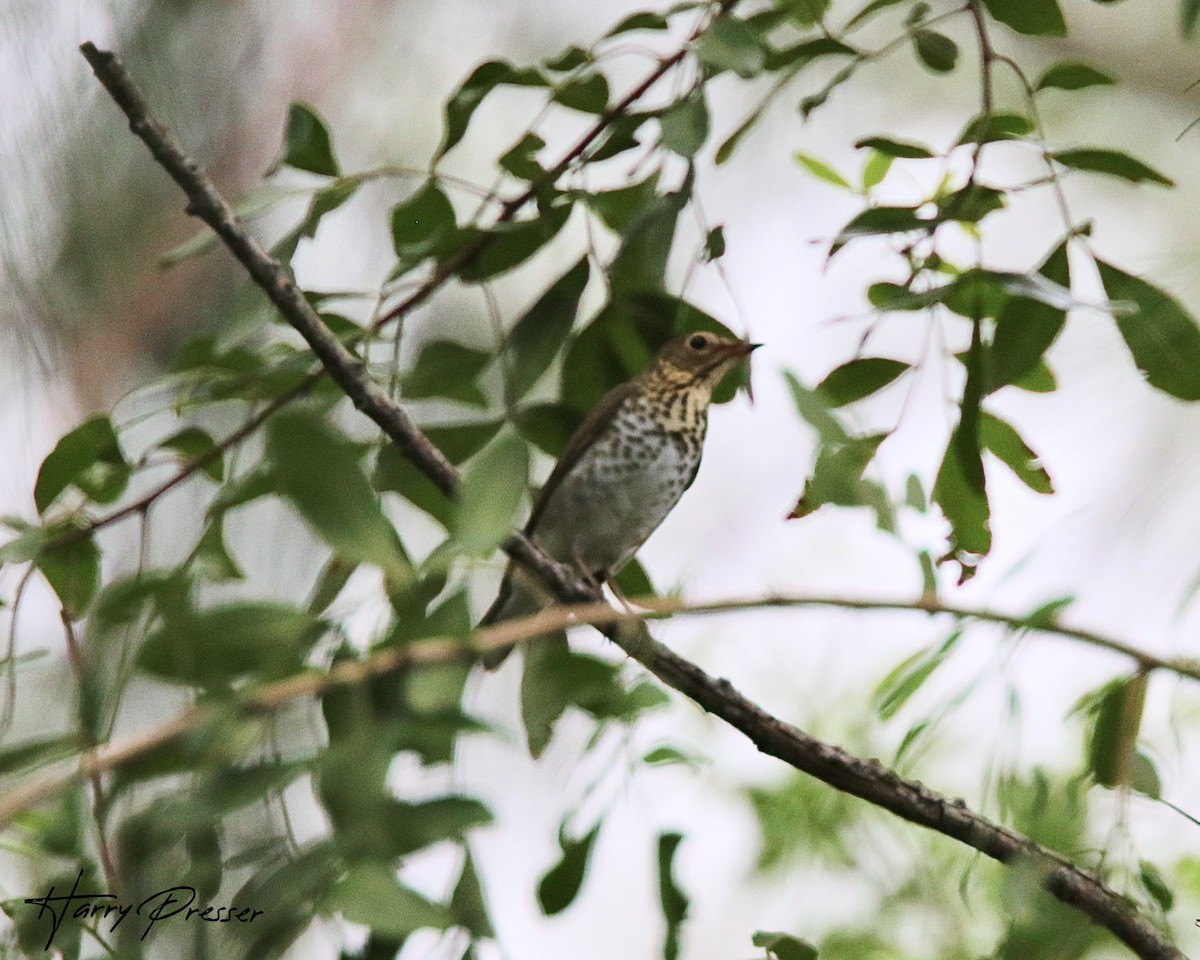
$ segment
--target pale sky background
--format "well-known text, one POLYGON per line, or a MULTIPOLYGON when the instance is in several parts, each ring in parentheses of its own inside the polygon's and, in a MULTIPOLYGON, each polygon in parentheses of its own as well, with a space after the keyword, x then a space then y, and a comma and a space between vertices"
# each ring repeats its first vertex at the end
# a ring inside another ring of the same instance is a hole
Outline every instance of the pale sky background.
MULTIPOLYGON (((950 79, 929 76, 903 51, 851 82, 805 125, 793 105, 818 82, 804 79, 779 101, 729 165, 714 169, 706 149, 697 181, 707 221, 726 225, 724 271, 698 270, 686 292, 695 302, 766 346, 754 357, 755 406, 742 398, 713 412, 703 468, 693 488, 641 554, 656 583, 698 600, 778 592, 913 599, 921 584, 910 550, 875 530, 866 511, 830 510, 785 523, 813 460, 814 434, 797 418, 781 374, 789 369, 810 387, 856 349, 866 315, 864 283, 897 268, 879 244, 855 243, 824 269, 825 242, 857 209, 857 201, 809 178, 790 159, 800 149, 857 175, 856 139, 880 132, 941 147, 954 139, 979 96, 973 49, 964 41, 964 61, 950 79)), ((663 829, 684 831, 678 878, 693 900, 682 953, 686 960, 749 957, 754 929, 784 929, 813 941, 869 904, 868 893, 801 870, 747 883, 757 852, 757 826, 736 785, 779 782, 785 768, 684 703, 578 764, 587 728, 570 723, 539 764, 491 739, 467 746, 453 781, 488 798, 498 818, 475 845, 505 950, 510 956, 652 957, 660 939, 652 838, 663 829), (541 918, 532 891, 555 857, 554 832, 565 808, 582 794, 597 765, 612 764, 602 791, 614 806, 580 899, 561 917, 541 918), (678 743, 708 760, 697 772, 672 768, 624 779, 618 769, 658 742, 678 743)), ((170 316, 154 305, 196 284, 241 282, 217 257, 160 280, 152 257, 193 230, 179 218, 151 223, 130 284, 96 302, 60 290, 58 258, 72 219, 61 198, 101 193, 131 170, 176 211, 182 206, 144 159, 74 48, 84 38, 118 48, 146 4, 12 0, 0 16, 0 336, 0 512, 33 516, 30 492, 38 463, 62 432, 151 376, 170 316), (107 126, 93 176, 71 183, 66 153, 81 129, 107 126)), ((945 570, 944 600, 1021 614, 1062 595, 1077 597, 1064 619, 1165 655, 1196 656, 1200 606, 1185 599, 1200 570, 1198 407, 1175 402, 1144 385, 1108 316, 1078 310, 1048 356, 1061 388, 1050 396, 1004 391, 993 402, 1043 457, 1058 492, 1041 498, 989 462, 995 546, 976 580, 959 589, 945 570)), ((442 102, 479 60, 500 54, 523 63, 596 38, 637 3, 346 0, 285 3, 261 1, 191 11, 174 38, 142 60, 164 114, 232 192, 249 186, 273 156, 288 100, 311 99, 330 122, 346 170, 386 161, 421 166, 437 143, 442 102), (250 79, 232 90, 228 70, 250 79)), ((1120 658, 1040 634, 1011 651, 992 628, 972 627, 951 663, 889 723, 870 714, 870 690, 893 665, 951 630, 919 615, 805 610, 690 620, 656 628, 659 637, 776 713, 820 736, 887 758, 909 726, 984 671, 990 677, 944 725, 936 749, 916 774, 932 787, 977 804, 987 756, 1074 770, 1083 727, 1065 714, 1080 695, 1128 668, 1120 658), (1009 687, 1020 690, 1021 720, 1003 718, 1009 687)), ((1133 0, 1110 6, 1062 0, 1072 31, 1067 41, 1028 43, 999 28, 993 40, 1035 74, 1055 60, 1084 59, 1120 78, 1119 87, 1045 97, 1042 108, 1052 144, 1125 148, 1178 181, 1174 192, 1075 175, 1065 185, 1075 220, 1095 220, 1094 248, 1126 270, 1147 274, 1200 313, 1195 224, 1200 213, 1199 130, 1179 136, 1200 111, 1195 49, 1178 40, 1175 0, 1133 0)), ((950 424, 939 362, 921 370, 901 418, 907 387, 898 385, 853 410, 859 426, 900 426, 871 469, 898 496, 910 472, 930 488, 950 424)), ((302 285, 370 289, 388 270, 384 211, 402 192, 380 186, 332 218, 296 261, 302 285)), ((1155 676, 1142 735, 1171 800, 1200 817, 1200 753, 1191 737, 1200 709, 1195 690, 1155 676)), ((263 512, 230 539, 258 594, 286 593, 312 566, 282 513, 263 512)), ((984 226, 987 266, 1025 270, 1063 231, 1049 194, 1034 191, 984 226)), ((533 95, 490 97, 445 170, 487 181, 490 161, 538 109, 533 95)), ((1140 798, 1125 807, 1128 853, 1168 865, 1180 854, 1200 855, 1200 827, 1140 798)), ((452 293, 408 321, 413 344, 455 324, 466 339, 488 335, 478 294, 452 293)), ((574 235, 497 288, 509 321, 565 264, 574 235)), ((727 75, 710 86, 716 142, 728 135, 761 92, 727 75)), ((471 707, 514 728, 518 671, 512 666, 470 690, 471 707)), ((35 585, 21 613, 20 649, 61 646, 48 593, 35 585)), ((928 318, 905 313, 884 321, 870 352, 916 360, 928 318)), ((186 539, 170 518, 203 503, 195 493, 178 493, 156 514, 151 545, 166 562, 186 539)), ((896 164, 883 196, 900 203, 931 187, 940 171, 896 164)), ((1004 145, 989 152, 984 178, 997 183, 1029 175, 1028 155, 1004 145)), ((48 668, 20 700, 14 737, 42 722, 40 689, 63 696, 48 668)), ((1200 904, 1181 899, 1173 913, 1185 952, 1200 949, 1200 904)), ((940 550, 943 525, 906 513, 901 529, 909 544, 940 550)), ((411 868, 413 880, 436 894, 453 864, 436 854, 411 868)), ((294 957, 330 956, 337 933, 318 928, 293 950, 294 957)), ((1098 843, 1104 843, 1122 805, 1094 790, 1098 843)), ((405 513, 396 515, 409 546, 432 540, 428 522, 405 513)), ((0 860, 0 896, 23 890, 20 861, 0 860)), ((619 89, 647 70, 639 57, 618 58, 611 77, 619 89)), ((349 596, 336 607, 365 631, 376 615, 349 596)), ((398 766, 398 789, 415 793, 441 786, 398 766)), ((320 828, 301 787, 288 792, 301 824, 320 828)), ((122 400, 119 418, 162 404, 161 393, 122 400)), ((146 694, 146 719, 172 709, 172 701, 146 694)), ((553 157, 575 128, 550 124, 553 157)), ((115 532, 112 550, 133 549, 136 530, 115 532)), ((1016 104, 1014 88, 1002 77, 999 105, 1016 104)), ((131 436, 148 443, 158 432, 152 419, 131 436)), ((695 226, 683 231, 677 253, 694 248, 695 226)), ((966 330, 946 323, 953 346, 966 330)), ((442 956, 434 943, 411 956, 442 956)))

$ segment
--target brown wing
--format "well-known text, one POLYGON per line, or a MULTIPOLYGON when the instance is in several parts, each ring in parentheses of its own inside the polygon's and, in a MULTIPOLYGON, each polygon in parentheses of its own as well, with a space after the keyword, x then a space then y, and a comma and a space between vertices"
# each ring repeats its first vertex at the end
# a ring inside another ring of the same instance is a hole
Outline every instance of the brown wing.
POLYGON ((609 423, 622 403, 641 388, 639 381, 635 379, 618 385, 608 392, 587 415, 568 441, 548 479, 542 487, 532 510, 524 532, 531 537, 551 495, 593 440, 609 423))

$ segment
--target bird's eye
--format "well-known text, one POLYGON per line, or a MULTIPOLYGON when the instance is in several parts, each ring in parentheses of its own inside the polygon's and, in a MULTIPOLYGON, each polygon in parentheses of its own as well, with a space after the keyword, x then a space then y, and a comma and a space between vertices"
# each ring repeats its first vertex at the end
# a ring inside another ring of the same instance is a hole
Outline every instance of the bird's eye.
POLYGON ((706 337, 698 334, 690 338, 688 342, 689 347, 694 350, 701 350, 706 347, 708 342, 706 337))

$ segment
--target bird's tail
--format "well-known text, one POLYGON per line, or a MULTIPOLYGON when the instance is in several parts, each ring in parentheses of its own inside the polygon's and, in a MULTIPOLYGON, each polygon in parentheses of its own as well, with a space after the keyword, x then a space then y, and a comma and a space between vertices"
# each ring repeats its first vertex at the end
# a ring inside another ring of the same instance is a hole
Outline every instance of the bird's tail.
MULTIPOLYGON (((481 626, 493 625, 508 620, 536 613, 545 605, 545 601, 531 586, 524 582, 524 578, 511 571, 505 575, 496 599, 480 621, 481 626)), ((494 670, 506 659, 514 645, 495 647, 482 654, 481 660, 487 670, 494 670)), ((565 632, 555 631, 562 634, 565 640, 565 632)))

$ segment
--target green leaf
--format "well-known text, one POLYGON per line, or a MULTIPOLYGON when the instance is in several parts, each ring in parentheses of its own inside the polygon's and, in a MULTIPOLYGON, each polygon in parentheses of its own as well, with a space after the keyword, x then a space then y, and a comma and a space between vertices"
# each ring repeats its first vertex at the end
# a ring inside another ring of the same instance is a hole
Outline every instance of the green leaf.
POLYGON ((1140 860, 1139 865, 1139 880, 1146 891, 1158 905, 1164 913, 1169 912, 1174 906, 1175 896, 1160 872, 1154 864, 1146 860, 1140 860))
POLYGON ((848 191, 854 190, 850 184, 835 170, 823 161, 815 157, 796 151, 793 155, 794 161, 803 167, 816 178, 848 191))
POLYGON ((918 217, 915 207, 876 206, 866 209, 851 219, 836 236, 831 246, 829 255, 830 259, 851 240, 861 236, 904 233, 916 230, 931 230, 936 221, 918 217))
POLYGON ((521 689, 521 715, 530 754, 536 759, 541 756, 551 739, 557 721, 568 707, 574 706, 597 715, 610 716, 622 712, 621 707, 631 706, 616 680, 616 670, 613 665, 593 657, 572 652, 565 643, 565 633, 541 638, 527 647, 521 689))
POLYGON ((1129 784, 1132 789, 1152 799, 1161 799, 1161 779, 1153 762, 1144 753, 1137 751, 1132 758, 1130 768, 1129 784))
POLYGON ((939 199, 937 219, 940 222, 977 223, 990 214, 1004 208, 1006 194, 1002 191, 976 183, 971 183, 961 189, 939 199))
POLYGON ((131 472, 122 452, 111 422, 107 416, 94 416, 64 436, 42 463, 34 488, 34 499, 39 513, 44 514, 63 491, 73 484, 95 503, 110 503, 119 498, 126 488, 131 472))
POLYGON ((213 582, 224 582, 244 579, 244 574, 228 551, 224 538, 224 511, 218 511, 209 521, 194 550, 191 559, 191 571, 197 579, 213 582))
POLYGON ((837 367, 816 388, 824 397, 830 407, 837 408, 860 400, 882 389, 910 369, 910 364, 886 358, 872 357, 852 360, 837 367))
POLYGON ((1013 386, 1019 389, 1035 393, 1047 393, 1054 392, 1057 388, 1057 382, 1053 372, 1042 357, 1030 372, 1013 381, 1013 386))
POLYGON ((1009 112, 996 112, 975 117, 966 126, 957 141, 957 145, 974 144, 983 144, 999 141, 1021 139, 1033 132, 1033 126, 1029 118, 1023 115, 1009 112))
MULTIPOLYGON (((989 552, 991 544, 989 521, 990 514, 981 461, 977 443, 973 451, 963 443, 964 429, 961 423, 951 435, 932 493, 933 498, 951 525, 951 555, 965 553, 981 557, 989 552)), ((960 556, 964 575, 974 566, 970 558, 960 556)))
POLYGON ((753 936, 752 941, 753 945, 766 949, 770 955, 778 960, 816 960, 818 953, 817 949, 806 942, 785 933, 762 931, 756 931, 753 936))
POLYGON ((726 244, 723 225, 717 225, 706 233, 703 256, 706 262, 712 262, 722 257, 726 250, 726 244))
POLYGON ((147 638, 138 654, 137 661, 141 668, 166 680, 207 687, 220 687, 247 673, 266 679, 285 676, 300 669, 305 655, 321 631, 320 624, 303 610, 275 603, 247 602, 224 605, 200 611, 172 611, 147 638))
POLYGON ((509 360, 506 371, 510 396, 514 399, 522 397, 535 385, 560 353, 574 323, 580 299, 589 279, 589 263, 586 255, 551 286, 516 323, 506 339, 505 346, 509 360))
POLYGON ((391 214, 391 231, 395 251, 402 264, 411 266, 430 256, 438 257, 446 253, 449 244, 457 235, 455 213, 449 199, 437 184, 431 181, 424 185, 403 202, 394 207, 391 214))
POLYGON ((450 909, 456 924, 468 930, 473 938, 496 938, 488 912, 481 884, 469 850, 465 850, 463 867, 451 898, 450 909))
POLYGON ((487 407, 487 398, 475 381, 492 360, 492 355, 449 340, 435 340, 425 343, 418 358, 402 381, 402 394, 409 399, 422 399, 432 397, 442 397, 478 407, 487 407))
POLYGON ((35 563, 57 595, 68 617, 79 619, 99 587, 100 581, 100 552, 91 534, 56 547, 51 546, 41 552, 35 563))
POLYGON ((608 108, 609 92, 608 83, 602 74, 596 73, 589 76, 572 79, 555 91, 553 98, 556 102, 570 109, 592 114, 602 114, 608 108))
POLYGON ((550 916, 561 913, 574 901, 582 885, 592 849, 602 824, 598 823, 589 833, 577 840, 569 840, 560 832, 559 840, 561 852, 560 860, 540 879, 537 892, 539 903, 544 914, 550 916))
POLYGON ((503 424, 502 420, 454 424, 444 424, 425 427, 423 432, 437 448, 455 465, 461 464, 479 451, 496 435, 503 424))
POLYGON ((549 209, 535 219, 501 224, 489 230, 476 230, 471 227, 461 232, 463 246, 479 242, 483 244, 477 253, 464 262, 457 270, 457 274, 464 283, 478 283, 510 270, 524 262, 557 235, 567 220, 571 209, 569 204, 560 204, 549 209))
POLYGON ((992 17, 1021 34, 1041 36, 1065 36, 1067 32, 1066 23, 1056 0, 1041 0, 1031 3, 1026 0, 983 0, 983 4, 992 17))
POLYGON ((961 637, 961 630, 957 630, 937 647, 916 653, 894 668, 877 686, 872 696, 872 705, 881 720, 890 720, 948 658, 961 637))
POLYGON ((1038 456, 1025 442, 1010 424, 991 414, 983 413, 980 422, 980 439, 982 446, 1007 465, 1020 480, 1033 491, 1044 494, 1052 494, 1054 490, 1051 479, 1042 465, 1038 456))
POLYGON ((781 7, 786 10, 792 22, 800 27, 810 27, 820 22, 824 16, 828 13, 832 0, 774 0, 777 7, 781 7))
POLYGON ((934 73, 949 73, 955 68, 959 54, 959 50, 955 42, 948 37, 933 30, 921 29, 912 34, 915 51, 919 59, 934 73))
POLYGON ((1094 86, 1111 85, 1116 82, 1113 77, 1086 64, 1078 62, 1063 62, 1050 67, 1044 72, 1035 85, 1034 90, 1057 89, 1072 91, 1094 86))
POLYGON ((610 284, 614 293, 620 294, 662 290, 669 255, 679 214, 690 199, 690 179, 679 191, 656 197, 629 225, 616 255, 609 267, 610 284))
POLYGON ((1085 148, 1053 152, 1048 155, 1059 164, 1074 169, 1105 174, 1133 183, 1150 182, 1169 187, 1174 187, 1174 181, 1138 160, 1120 151, 1094 148, 1085 148))
POLYGON ((483 556, 490 554, 514 525, 515 516, 525 492, 528 475, 528 454, 526 444, 516 435, 506 433, 482 452, 465 473, 452 526, 454 536, 463 551, 469 555, 483 556))
POLYGON ((583 419, 583 414, 562 404, 546 403, 521 408, 514 417, 514 424, 521 436, 547 454, 556 457, 560 454, 583 419))
POLYGON ((878 153, 895 158, 914 159, 925 159, 934 158, 935 154, 926 147, 911 142, 882 137, 869 137, 856 142, 855 147, 861 149, 870 149, 878 153))
POLYGON ((1101 690, 1095 710, 1095 717, 1087 749, 1088 768, 1100 785, 1111 788, 1129 785, 1143 711, 1148 677, 1145 673, 1138 673, 1126 679, 1112 681, 1101 690))
POLYGON ((315 531, 334 551, 347 560, 379 566, 391 580, 404 581, 411 575, 411 569, 395 531, 382 510, 380 502, 360 463, 362 451, 322 416, 288 409, 272 418, 267 425, 266 451, 281 491, 315 531))
POLYGON ((666 926, 666 933, 662 960, 677 960, 680 950, 680 932, 690 904, 689 898, 679 886, 674 875, 674 859, 679 845, 683 838, 680 833, 660 833, 657 840, 658 879, 660 902, 666 926))
POLYGON ((612 231, 623 234, 657 197, 657 187, 659 176, 656 172, 649 177, 630 186, 607 191, 585 192, 578 198, 584 201, 612 231))
POLYGON ((876 511, 879 526, 884 530, 892 527, 890 502, 878 484, 864 479, 864 472, 887 434, 880 434, 858 437, 848 437, 844 435, 840 438, 823 439, 811 477, 807 481, 790 517, 796 519, 807 516, 823 505, 829 504, 847 507, 867 506, 876 511))
POLYGON ((532 69, 519 70, 506 61, 492 59, 477 67, 447 103, 445 114, 445 127, 443 140, 435 156, 435 162, 460 142, 466 132, 473 114, 488 93, 500 85, 535 86, 545 87, 549 85, 546 79, 539 71, 532 69))
POLYGON ((65 758, 85 748, 86 744, 80 734, 71 734, 39 737, 0 748, 0 775, 8 776, 18 773, 28 773, 48 764, 65 758))
POLYGON ((843 28, 843 33, 848 33, 879 13, 891 7, 907 1, 908 0, 871 0, 852 17, 848 20, 843 28))
POLYGON ((1200 0, 1182 0, 1181 5, 1181 32, 1186 37, 1190 37, 1194 31, 1198 19, 1200 19, 1200 0))
POLYGON ((383 863, 366 861, 353 864, 346 875, 339 880, 323 901, 323 910, 339 912, 347 920, 369 926, 376 934, 403 939, 423 928, 443 930, 454 924, 453 914, 446 907, 432 902, 397 880, 395 868, 383 863))
POLYGON ((538 180, 545 175, 545 171, 534 155, 545 147, 545 142, 541 137, 527 132, 514 146, 499 158, 498 162, 501 168, 521 179, 528 181, 538 180))
POLYGON ((224 462, 211 435, 202 429, 193 426, 184 428, 160 443, 158 447, 171 450, 178 454, 184 465, 189 467, 202 460, 207 461, 199 468, 215 481, 220 482, 224 476, 224 462))
POLYGON ((561 53, 542 62, 546 69, 556 72, 568 73, 594 61, 594 57, 589 51, 577 46, 570 46, 561 53))
POLYGON ((864 191, 869 191, 884 180, 894 161, 894 157, 888 154, 872 151, 864 165, 861 177, 861 186, 864 191))
POLYGON ((1174 298, 1146 281, 1128 274, 1103 261, 1096 260, 1106 294, 1111 301, 1133 303, 1135 310, 1117 313, 1116 320, 1119 330, 1137 365, 1151 386, 1179 399, 1200 400, 1200 333, 1194 320, 1174 298))
POLYGON ((728 16, 722 16, 715 20, 701 38, 695 53, 701 61, 718 73, 725 70, 732 70, 745 79, 752 78, 764 68, 765 52, 754 31, 742 21, 728 16))
POLYGON ((281 163, 294 168, 325 176, 338 176, 339 169, 333 150, 329 132, 324 121, 311 106, 294 101, 289 108, 284 137, 284 154, 281 163))
POLYGON ((656 13, 648 12, 638 12, 624 18, 606 34, 605 39, 628 32, 639 30, 663 31, 669 29, 669 23, 666 17, 656 13))
POLYGON ((692 93, 669 106, 659 114, 660 142, 668 149, 686 158, 691 158, 698 152, 708 138, 710 125, 709 116, 703 93, 703 88, 699 87, 692 93))
MULTIPOLYGON (((1018 294, 1005 304, 998 316, 989 355, 988 392, 1015 382, 1035 369, 1064 326, 1066 317, 1064 304, 1053 305, 1018 294)), ((1070 277, 1067 245, 1065 241, 1052 252, 1038 269, 1038 275, 1069 291, 1070 277)))

